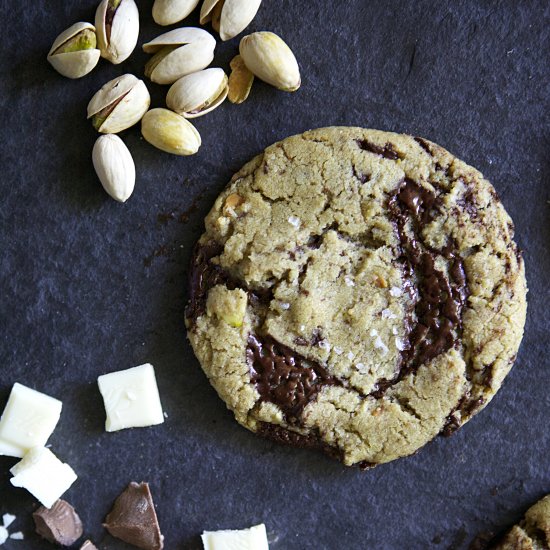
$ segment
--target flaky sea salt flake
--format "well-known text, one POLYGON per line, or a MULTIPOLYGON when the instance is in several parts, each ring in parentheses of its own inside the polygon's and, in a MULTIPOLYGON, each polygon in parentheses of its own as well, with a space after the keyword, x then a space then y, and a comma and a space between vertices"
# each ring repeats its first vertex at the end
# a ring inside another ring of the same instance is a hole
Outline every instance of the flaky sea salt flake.
POLYGON ((350 287, 354 287, 355 286, 355 282, 353 280, 350 276, 345 276, 344 280, 346 285, 350 287))
POLYGON ((301 220, 297 217, 295 216, 291 216, 288 218, 288 222, 293 226, 296 228, 299 228, 301 224, 301 220))
POLYGON ((375 348, 380 350, 383 355, 387 354, 389 350, 380 337, 381 336, 377 336, 377 337, 374 344, 375 348))

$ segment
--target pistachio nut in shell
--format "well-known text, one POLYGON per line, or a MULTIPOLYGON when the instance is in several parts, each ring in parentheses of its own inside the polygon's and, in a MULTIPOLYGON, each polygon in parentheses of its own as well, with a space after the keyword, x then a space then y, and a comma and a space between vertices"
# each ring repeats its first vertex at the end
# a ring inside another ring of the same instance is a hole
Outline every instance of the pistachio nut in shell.
POLYGON ((219 33, 222 40, 226 41, 234 37, 239 34, 249 25, 256 15, 261 4, 261 0, 204 0, 200 14, 200 23, 205 24, 211 20, 213 26, 219 33), (216 21, 219 17, 219 23, 216 21))
POLYGON ((300 87, 301 82, 300 73, 297 61, 292 51, 284 41, 277 35, 271 32, 256 32, 242 38, 239 48, 240 54, 248 69, 257 77, 281 90, 290 92, 295 91, 300 87))
POLYGON ((48 54, 47 59, 52 66, 63 76, 73 79, 79 78, 89 73, 98 63, 100 56, 100 51, 96 47, 96 29, 92 24, 84 22, 79 22, 74 24, 59 35, 55 40, 48 54))
POLYGON ((98 45, 101 52, 101 56, 114 64, 119 64, 128 58, 134 50, 137 43, 139 31, 139 14, 137 6, 134 0, 102 0, 96 11, 95 18, 95 23, 97 31, 98 45))
POLYGON ((202 29, 191 27, 172 30, 143 45, 144 52, 156 54, 148 61, 145 67, 145 75, 154 82, 160 84, 172 84, 181 77, 206 68, 213 61, 216 42, 213 36, 202 29))
POLYGON ((93 96, 88 105, 87 111, 88 117, 92 119, 92 123, 95 129, 102 133, 117 133, 126 129, 139 122, 150 106, 150 95, 144 82, 131 74, 125 74, 108 82, 93 96))
POLYGON ((223 102, 227 96, 228 86, 228 78, 222 68, 211 68, 205 70, 190 74, 179 79, 172 85, 167 94, 166 101, 168 108, 187 118, 195 118, 206 114, 213 110, 223 102))
POLYGON ((159 149, 168 153, 183 156, 195 154, 198 150, 201 144, 201 140, 200 135, 191 123, 182 116, 172 111, 162 108, 156 108, 147 112, 142 120, 142 125, 141 129, 143 137, 152 145, 159 149))
POLYGON ((199 2, 199 0, 155 0, 152 10, 153 19, 158 24, 163 26, 173 24, 183 20, 195 9, 199 2))
POLYGON ((118 136, 111 134, 107 134, 99 137, 94 144, 92 155, 93 164, 97 175, 107 193, 114 199, 120 202, 125 202, 133 192, 135 184, 135 167, 133 159, 128 149, 122 140, 118 136))
POLYGON ((237 55, 231 60, 230 65, 231 71, 228 82, 228 98, 231 103, 240 104, 244 102, 248 97, 252 87, 254 79, 254 75, 246 66, 240 55, 237 55))

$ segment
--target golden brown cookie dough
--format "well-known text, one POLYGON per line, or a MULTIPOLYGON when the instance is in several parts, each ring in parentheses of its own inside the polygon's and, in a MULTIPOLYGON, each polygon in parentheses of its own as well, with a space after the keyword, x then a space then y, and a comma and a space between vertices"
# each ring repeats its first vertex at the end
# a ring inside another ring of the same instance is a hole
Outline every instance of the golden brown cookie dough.
POLYGON ((414 453, 439 433, 452 433, 490 402, 512 365, 522 337, 526 310, 526 289, 523 260, 513 238, 513 225, 490 183, 479 172, 428 140, 372 130, 334 127, 315 130, 277 142, 239 171, 216 201, 205 221, 206 230, 195 247, 190 276, 190 299, 186 316, 190 342, 209 380, 240 423, 251 430, 286 444, 322 449, 349 465, 371 466, 414 453))

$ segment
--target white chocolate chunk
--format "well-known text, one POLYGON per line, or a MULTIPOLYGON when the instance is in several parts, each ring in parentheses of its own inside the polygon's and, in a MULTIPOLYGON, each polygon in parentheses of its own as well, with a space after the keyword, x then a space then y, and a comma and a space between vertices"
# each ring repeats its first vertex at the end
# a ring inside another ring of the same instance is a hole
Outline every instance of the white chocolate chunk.
POLYGON ((35 447, 25 454, 22 460, 12 467, 10 471, 14 477, 10 480, 13 486, 25 488, 47 508, 51 507, 69 488, 78 477, 70 466, 61 462, 49 449, 42 447, 35 447))
POLYGON ((59 422, 62 406, 61 401, 15 382, 0 421, 0 455, 6 455, 20 458, 33 447, 43 447, 59 422))
POLYGON ((152 426, 165 422, 153 366, 149 363, 140 366, 103 375, 98 378, 98 385, 103 398, 107 416, 105 427, 106 431, 111 432, 127 428, 152 426))
POLYGON ((12 533, 9 537, 10 539, 17 540, 24 540, 24 535, 22 532, 18 531, 19 532, 12 533))
POLYGON ((8 537, 8 532, 6 528, 2 526, 0 526, 0 545, 4 544, 7 541, 8 537))
POLYGON ((4 513, 2 519, 3 517, 3 527, 7 528, 16 520, 16 516, 8 513, 4 513))
POLYGON ((240 530, 225 530, 209 532, 205 531, 201 536, 204 550, 269 550, 265 524, 259 524, 248 529, 240 530))

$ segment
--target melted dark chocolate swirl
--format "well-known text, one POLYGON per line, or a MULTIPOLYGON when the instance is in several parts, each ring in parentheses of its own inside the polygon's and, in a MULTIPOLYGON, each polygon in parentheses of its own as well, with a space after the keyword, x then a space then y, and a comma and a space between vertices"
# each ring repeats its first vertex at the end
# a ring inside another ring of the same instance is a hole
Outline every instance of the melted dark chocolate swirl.
POLYGON ((315 399, 318 393, 327 385, 340 385, 341 382, 329 374, 325 368, 316 362, 308 360, 290 348, 278 342, 269 336, 261 337, 250 333, 246 353, 252 379, 263 401, 271 402, 279 406, 285 415, 287 422, 293 424, 297 423, 306 405, 315 399))
POLYGON ((401 244, 401 258, 407 279, 417 281, 415 285, 409 283, 406 287, 415 303, 414 310, 416 320, 414 324, 409 321, 408 344, 402 354, 400 369, 395 379, 390 381, 380 381, 376 396, 424 363, 447 351, 455 345, 460 334, 462 326, 462 311, 468 295, 467 281, 462 260, 455 252, 453 243, 440 250, 435 250, 422 241, 422 228, 432 220, 440 202, 435 193, 407 178, 389 202, 389 210, 396 226, 401 244), (448 276, 434 266, 438 256, 443 257, 450 263, 448 276), (407 227, 409 220, 411 226, 409 231, 407 227))

